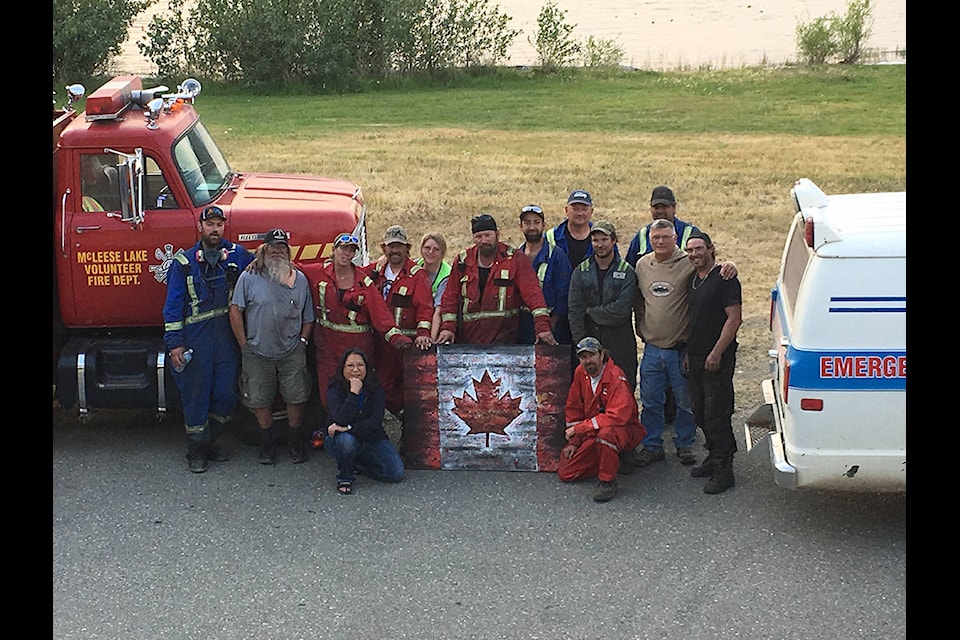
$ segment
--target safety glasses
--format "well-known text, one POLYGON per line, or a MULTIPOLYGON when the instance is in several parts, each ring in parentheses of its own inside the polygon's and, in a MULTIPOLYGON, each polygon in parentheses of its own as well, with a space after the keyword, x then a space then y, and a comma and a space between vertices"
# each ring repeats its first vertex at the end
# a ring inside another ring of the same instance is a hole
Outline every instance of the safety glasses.
POLYGON ((337 236, 334 242, 334 248, 347 244, 352 244, 359 247, 360 243, 359 239, 353 235, 344 233, 337 236))
POLYGON ((526 205, 521 210, 521 214, 534 213, 539 215, 543 215, 543 211, 541 207, 536 205, 526 205))

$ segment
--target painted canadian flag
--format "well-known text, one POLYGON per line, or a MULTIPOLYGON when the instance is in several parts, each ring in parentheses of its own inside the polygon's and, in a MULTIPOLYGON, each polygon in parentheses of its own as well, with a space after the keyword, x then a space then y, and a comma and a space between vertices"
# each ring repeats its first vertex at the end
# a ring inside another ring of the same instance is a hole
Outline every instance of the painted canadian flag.
POLYGON ((413 469, 470 469, 556 472, 564 437, 564 407, 572 373, 572 352, 570 346, 528 345, 440 345, 426 353, 404 352, 406 375, 404 381, 405 415, 401 447, 407 467, 413 469))

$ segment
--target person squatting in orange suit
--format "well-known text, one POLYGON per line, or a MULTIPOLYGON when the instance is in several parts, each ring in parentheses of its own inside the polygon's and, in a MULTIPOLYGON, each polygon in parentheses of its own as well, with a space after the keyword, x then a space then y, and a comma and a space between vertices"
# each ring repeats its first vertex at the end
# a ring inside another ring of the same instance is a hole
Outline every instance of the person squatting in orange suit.
MULTIPOLYGON (((574 373, 574 379, 568 394, 565 411, 567 445, 562 449, 558 472, 561 481, 568 482, 595 475, 600 481, 592 499, 599 502, 609 501, 616 494, 621 452, 630 452, 638 446, 645 434, 645 430, 639 420, 638 405, 622 369, 614 363, 598 340, 589 336, 582 339, 576 346, 579 363, 574 373)), ((632 471, 624 466, 623 473, 632 471)))

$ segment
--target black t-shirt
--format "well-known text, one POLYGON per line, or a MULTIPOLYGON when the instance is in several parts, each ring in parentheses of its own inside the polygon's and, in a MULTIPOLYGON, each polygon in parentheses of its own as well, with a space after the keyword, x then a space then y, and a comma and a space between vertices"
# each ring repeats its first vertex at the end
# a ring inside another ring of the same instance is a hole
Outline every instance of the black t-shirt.
POLYGON ((585 259, 591 245, 591 236, 589 235, 585 238, 581 240, 575 239, 567 232, 566 237, 568 250, 567 252, 571 266, 575 268, 578 265, 585 259))
POLYGON ((481 298, 490 273, 491 267, 483 267, 478 265, 478 275, 479 293, 481 298))
MULTIPOLYGON (((719 265, 715 265, 702 282, 695 272, 688 283, 689 325, 689 335, 687 343, 687 352, 691 355, 705 357, 710 353, 719 338, 727 316, 724 308, 733 305, 742 304, 740 281, 735 277, 728 280, 721 279, 719 265)), ((736 352, 737 342, 735 338, 724 352, 723 357, 728 357, 736 352)))

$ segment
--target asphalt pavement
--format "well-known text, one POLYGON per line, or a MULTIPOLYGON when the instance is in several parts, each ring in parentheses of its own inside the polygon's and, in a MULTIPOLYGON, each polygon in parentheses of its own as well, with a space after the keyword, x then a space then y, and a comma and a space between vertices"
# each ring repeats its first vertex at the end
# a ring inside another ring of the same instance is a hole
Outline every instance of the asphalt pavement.
POLYGON ((53 430, 53 637, 59 640, 258 639, 678 639, 889 639, 906 637, 906 494, 856 494, 792 491, 775 486, 764 446, 746 454, 743 444, 735 462, 736 486, 722 495, 708 497, 668 448, 668 459, 620 478, 620 493, 608 504, 591 501, 595 480, 564 485, 551 473, 475 471, 410 471, 402 484, 388 485, 359 477, 351 497, 336 494, 334 460, 316 449, 306 464, 294 465, 282 454, 273 468, 257 464, 255 448, 228 436, 234 458, 197 475, 186 471, 182 427, 173 419, 159 424, 149 412, 126 412, 120 417, 85 422, 55 414, 53 430))

